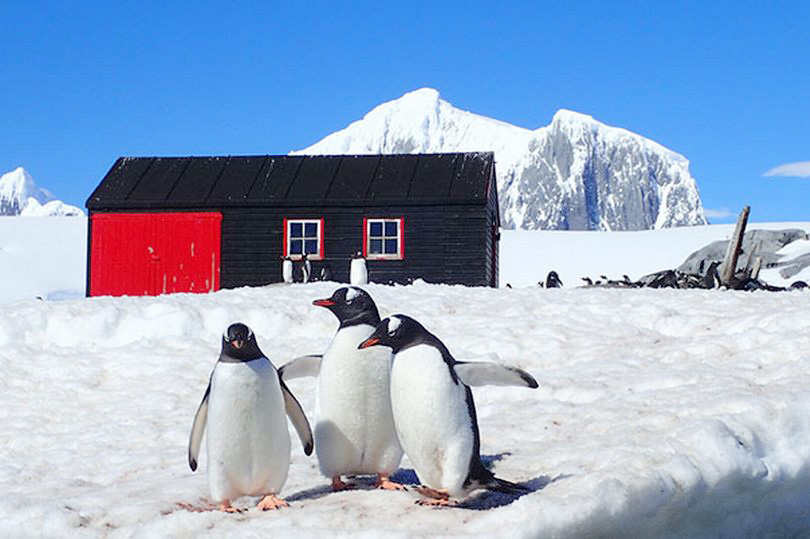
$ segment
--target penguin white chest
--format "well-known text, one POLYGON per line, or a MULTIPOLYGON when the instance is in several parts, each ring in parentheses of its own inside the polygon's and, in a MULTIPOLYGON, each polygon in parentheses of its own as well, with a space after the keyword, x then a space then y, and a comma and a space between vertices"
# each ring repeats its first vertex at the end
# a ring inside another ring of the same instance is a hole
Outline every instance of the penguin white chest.
POLYGON ((357 325, 339 329, 323 357, 319 376, 317 421, 315 427, 315 447, 322 472, 328 477, 345 474, 392 473, 399 464, 402 454, 394 426, 390 400, 390 375, 391 355, 388 349, 381 347, 372 347, 358 351, 358 345, 372 333, 374 328, 369 325, 357 325))
POLYGON ((436 489, 444 489, 454 496, 460 496, 464 493, 463 485, 469 473, 469 468, 474 445, 474 433, 466 399, 466 387, 459 381, 454 381, 449 368, 438 349, 428 345, 417 345, 395 355, 391 375, 391 399, 396 429, 403 449, 413 463, 421 483, 436 489))
POLYGON ((361 258, 356 258, 351 260, 350 269, 350 284, 356 286, 368 284, 368 273, 365 259, 361 258))
POLYGON ((277 373, 269 360, 262 358, 248 362, 219 362, 212 375, 209 401, 207 435, 208 473, 211 494, 215 501, 230 500, 243 495, 256 495, 279 492, 286 479, 290 456, 290 440, 287 428, 284 405, 277 373))

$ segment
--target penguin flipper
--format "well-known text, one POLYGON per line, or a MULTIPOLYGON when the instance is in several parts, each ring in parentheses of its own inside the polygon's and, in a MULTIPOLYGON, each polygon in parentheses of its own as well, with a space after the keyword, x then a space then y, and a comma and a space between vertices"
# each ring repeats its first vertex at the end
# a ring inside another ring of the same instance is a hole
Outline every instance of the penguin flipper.
POLYGON ((280 377, 280 384, 287 414, 291 421, 303 445, 304 451, 307 456, 311 455, 314 446, 313 437, 310 425, 302 408, 297 400, 280 377))
POLYGON ((203 398, 195 415, 189 439, 188 454, 188 459, 189 465, 192 471, 196 471, 198 463, 198 456, 202 441, 202 437, 206 426, 207 421, 208 403, 211 386, 210 380, 203 398))
POLYGON ((279 376, 282 380, 286 381, 299 378, 308 377, 316 377, 319 373, 321 365, 322 355, 303 355, 295 358, 285 364, 278 369, 279 376))
POLYGON ((518 368, 499 364, 491 362, 468 362, 458 361, 453 366, 455 373, 466 385, 471 386, 493 385, 500 386, 514 386, 534 388, 540 387, 537 381, 527 372, 518 368))

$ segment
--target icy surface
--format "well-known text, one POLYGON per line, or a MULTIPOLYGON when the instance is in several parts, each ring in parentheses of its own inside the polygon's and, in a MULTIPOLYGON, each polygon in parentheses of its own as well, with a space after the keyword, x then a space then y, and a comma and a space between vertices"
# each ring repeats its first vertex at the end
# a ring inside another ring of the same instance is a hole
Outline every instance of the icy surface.
MULTIPOLYGON (((480 492, 460 508, 438 510, 414 505, 415 493, 370 490, 330 493, 315 461, 294 444, 289 478, 283 490, 291 508, 263 514, 254 509, 239 515, 183 510, 178 504, 204 505, 207 495, 204 456, 197 474, 187 469, 186 446, 192 419, 218 352, 221 331, 231 322, 243 321, 255 329, 260 346, 278 365, 301 353, 324 351, 336 329, 333 317, 309 304, 313 298, 329 297, 336 285, 319 283, 147 298, 102 298, 56 302, 25 301, 5 306, 0 315, 0 537, 265 536, 281 532, 285 537, 412 535, 560 537, 726 537, 801 536, 810 533, 810 292, 758 293, 677 290, 491 289, 419 284, 407 287, 367 286, 384 316, 397 312, 410 314, 441 338, 458 359, 500 360, 529 370, 541 383, 541 388, 475 388, 484 459, 499 476, 526 484, 532 492, 520 498, 480 492)), ((315 382, 302 378, 290 385, 312 420, 315 382)), ((397 478, 409 483, 416 480, 407 458, 397 478)), ((243 498, 236 505, 252 508, 257 499, 243 498)))
POLYGON ((87 219, 83 217, 0 217, 0 305, 14 301, 34 298, 53 299, 84 297, 87 257, 87 219))
POLYGON ((644 230, 706 223, 696 183, 689 172, 689 163, 684 157, 650 140, 626 130, 608 126, 587 115, 567 110, 558 110, 549 126, 530 130, 457 109, 442 99, 435 89, 423 88, 376 107, 360 120, 295 154, 372 154, 491 151, 495 153, 502 223, 505 228, 581 230, 644 230))
POLYGON ((43 188, 38 187, 29 173, 23 167, 19 167, 14 170, 0 176, 0 216, 13 216, 17 215, 30 216, 80 216, 85 214, 81 209, 56 200, 51 192, 43 188))
MULTIPOLYGON (((663 270, 677 268, 686 261, 690 254, 716 241, 731 239, 736 225, 727 224, 640 231, 587 232, 581 231, 502 231, 500 259, 500 285, 531 286, 545 280, 549 271, 556 270, 566 287, 583 285, 582 277, 590 277, 596 281, 602 274, 613 280, 621 280, 624 273, 634 281, 644 275, 663 270)), ((780 223, 748 223, 747 230, 769 230, 800 229, 810 233, 810 222, 784 222, 780 223)), ((763 269, 759 276, 771 285, 786 286, 803 276, 782 277, 777 269, 763 269)), ((785 246, 778 254, 785 256, 799 257, 801 247, 791 245, 808 243, 796 241, 785 246)))

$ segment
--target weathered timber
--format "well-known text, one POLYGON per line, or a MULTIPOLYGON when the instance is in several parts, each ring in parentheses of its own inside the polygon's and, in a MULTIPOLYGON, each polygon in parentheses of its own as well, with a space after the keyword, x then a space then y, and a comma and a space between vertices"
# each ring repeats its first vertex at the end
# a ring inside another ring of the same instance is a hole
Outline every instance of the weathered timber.
POLYGON ((731 287, 735 277, 736 266, 741 250, 742 242, 750 210, 750 206, 745 205, 738 219, 734 234, 730 242, 723 262, 721 266, 720 275, 721 284, 727 286, 731 287))

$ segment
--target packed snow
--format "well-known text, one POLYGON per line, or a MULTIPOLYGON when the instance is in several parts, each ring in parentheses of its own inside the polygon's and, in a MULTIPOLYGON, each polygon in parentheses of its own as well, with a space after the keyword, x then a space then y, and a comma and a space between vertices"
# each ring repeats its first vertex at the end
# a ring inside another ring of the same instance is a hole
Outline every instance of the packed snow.
MULTIPOLYGON (((583 233, 541 232, 504 233, 501 273, 512 278, 516 288, 488 289, 420 283, 409 286, 367 285, 383 316, 401 312, 413 316, 443 340, 457 359, 498 361, 527 369, 541 384, 540 389, 475 387, 484 461, 498 476, 527 485, 531 493, 518 497, 477 491, 457 508, 435 509, 415 505, 416 493, 372 490, 367 480, 359 490, 332 494, 313 457, 305 457, 294 433, 291 471, 282 492, 292 507, 265 513, 252 509, 239 515, 188 511, 185 506, 205 507, 208 499, 205 451, 196 474, 185 463, 189 429, 219 351, 220 335, 231 322, 242 321, 253 327, 261 347, 277 366, 300 354, 323 352, 337 327, 333 316, 310 301, 331 295, 338 283, 282 284, 196 295, 48 300, 14 298, 0 313, 0 537, 256 536, 278 532, 292 537, 433 535, 542 537, 651 536, 729 537, 800 536, 810 534, 810 292, 783 293, 645 289, 629 290, 572 288, 580 274, 613 273, 606 261, 616 258, 615 271, 633 275, 677 265, 693 250, 731 231, 701 227, 642 233, 583 233), (566 288, 545 290, 530 285, 549 268, 560 272, 566 288)), ((83 220, 19 219, 0 220, 1 299, 13 298, 15 288, 84 290, 84 276, 75 266, 86 259, 83 220), (27 268, 7 265, 19 256, 29 256, 27 268)), ((289 384, 313 422, 315 379, 299 379, 289 384)), ((412 485, 418 481, 407 457, 395 478, 412 485)), ((786 258, 806 254, 806 242, 784 248, 786 258)), ((257 499, 241 498, 236 505, 250 509, 257 499)))
MULTIPOLYGON (((479 492, 456 508, 438 510, 415 505, 416 493, 371 490, 331 493, 315 462, 294 445, 290 472, 283 493, 292 507, 267 514, 253 509, 239 515, 184 510, 183 505, 206 506, 205 457, 197 474, 187 469, 186 446, 193 415, 205 389, 225 326, 239 320, 253 327, 262 348, 278 366, 300 353, 324 351, 337 327, 332 315, 311 305, 311 300, 331 295, 335 283, 313 283, 147 298, 101 298, 55 302, 26 301, 7 306, 0 315, 0 442, 4 457, 0 463, 0 536, 212 536, 281 533, 291 536, 342 535, 591 536, 780 536, 810 533, 810 334, 809 294, 663 290, 541 289, 501 290, 422 284, 404 287, 367 286, 385 316, 399 311, 415 317, 439 336, 458 359, 498 360, 528 369, 542 388, 475 388, 484 459, 498 476, 525 484, 532 492, 521 497, 479 492)), ((290 385, 312 420, 316 381, 301 378, 290 385)), ((406 457, 396 478, 412 485, 417 479, 406 457)), ((243 497, 236 504, 249 509, 257 500, 243 497)))
POLYGON ((83 217, 35 217, 29 218, 0 216, 0 305, 14 301, 37 298, 52 299, 78 298, 84 296, 87 259, 87 219, 83 217))

